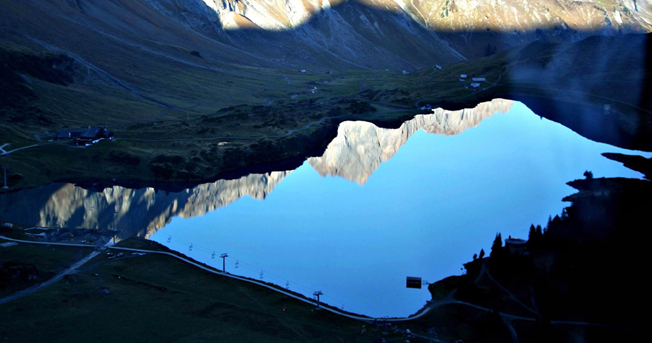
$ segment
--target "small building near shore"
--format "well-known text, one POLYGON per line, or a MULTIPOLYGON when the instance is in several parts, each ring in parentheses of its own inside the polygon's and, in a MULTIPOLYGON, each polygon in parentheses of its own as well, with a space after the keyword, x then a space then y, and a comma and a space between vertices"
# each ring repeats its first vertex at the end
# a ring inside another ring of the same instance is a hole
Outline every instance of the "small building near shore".
POLYGON ((472 81, 475 82, 486 82, 486 78, 472 78, 472 81))
POLYGON ((106 128, 90 127, 85 131, 78 137, 74 141, 75 145, 84 146, 90 146, 97 143, 102 140, 114 140, 114 133, 106 128))
POLYGON ((81 136, 86 130, 84 129, 69 129, 65 130, 58 130, 55 135, 53 139, 56 140, 70 139, 74 139, 81 136))
POLYGON ((460 81, 466 81, 467 77, 467 74, 461 74, 460 77, 460 81))
POLYGON ((508 250, 510 254, 519 255, 525 255, 527 252, 527 241, 523 239, 517 238, 513 238, 510 236, 509 238, 505 240, 505 246, 508 250))

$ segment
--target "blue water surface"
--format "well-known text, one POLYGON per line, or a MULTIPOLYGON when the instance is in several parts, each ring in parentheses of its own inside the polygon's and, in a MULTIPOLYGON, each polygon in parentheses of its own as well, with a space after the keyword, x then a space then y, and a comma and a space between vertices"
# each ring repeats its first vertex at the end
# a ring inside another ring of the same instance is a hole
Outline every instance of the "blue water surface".
MULTIPOLYGON (((483 248, 487 254, 496 234, 526 238, 530 224, 546 224, 549 215, 559 214, 567 204, 560 199, 575 192, 566 182, 583 177, 584 170, 591 170, 595 177, 625 177, 640 178, 641 174, 599 155, 604 152, 634 153, 630 151, 589 140, 561 125, 539 117, 521 103, 516 103, 507 114, 498 113, 458 135, 447 136, 418 132, 388 161, 382 164, 363 186, 340 177, 322 177, 307 162, 287 176, 263 201, 245 197, 206 215, 189 219, 177 218, 150 238, 198 260, 222 268, 220 253, 229 253, 225 266, 228 272, 269 281, 311 297, 316 290, 323 291, 322 301, 349 311, 379 317, 407 316, 419 310, 431 298, 427 290, 405 289, 405 276, 417 276, 431 282, 462 273, 461 267, 483 248)), ((633 152, 649 157, 649 153, 633 152)))

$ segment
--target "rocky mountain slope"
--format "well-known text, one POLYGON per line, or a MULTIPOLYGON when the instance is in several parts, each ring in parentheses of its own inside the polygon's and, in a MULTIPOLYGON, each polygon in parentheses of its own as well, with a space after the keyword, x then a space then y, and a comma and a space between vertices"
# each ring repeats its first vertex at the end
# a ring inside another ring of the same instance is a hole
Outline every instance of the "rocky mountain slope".
POLYGON ((506 113, 511 109, 513 102, 508 100, 496 99, 489 102, 480 104, 474 108, 455 111, 447 111, 440 108, 435 109, 432 114, 417 115, 414 119, 405 122, 398 129, 386 129, 377 127, 371 123, 359 121, 349 121, 341 123, 338 129, 337 137, 330 143, 322 156, 307 159, 311 166, 323 176, 329 175, 342 177, 360 184, 364 184, 376 169, 384 162, 388 161, 407 141, 413 134, 419 130, 434 134, 453 135, 459 134, 468 129, 476 126, 484 119, 490 117, 495 113, 506 113))
POLYGON ((602 32, 607 33, 641 31, 649 31, 652 27, 652 5, 634 0, 605 0, 587 1, 553 0, 536 1, 530 0, 492 0, 488 1, 466 0, 436 0, 416 1, 394 0, 357 0, 353 1, 339 0, 247 1, 230 0, 226 1, 202 0, 212 9, 217 12, 222 28, 228 30, 247 28, 261 28, 265 30, 297 30, 301 33, 295 37, 300 41, 307 39, 323 46, 328 46, 328 42, 319 39, 325 25, 338 31, 353 29, 374 43, 379 43, 378 38, 387 38, 394 44, 402 42, 389 36, 397 31, 397 26, 393 26, 387 21, 396 21, 408 27, 413 23, 428 30, 437 32, 436 38, 444 40, 448 48, 467 57, 481 56, 487 51, 486 46, 490 44, 497 48, 508 47, 528 42, 541 35, 582 37, 584 32, 602 32))
MULTIPOLYGON (((535 28, 542 29, 557 26, 566 26, 571 29, 580 30, 593 30, 600 27, 612 26, 622 28, 642 26, 649 27, 652 23, 649 16, 652 8, 648 2, 632 0, 599 0, 593 1, 545 0, 541 1, 497 0, 482 1, 472 0, 434 0, 416 1, 394 0, 357 0, 353 1, 339 0, 273 0, 269 1, 245 0, 201 0, 217 14, 223 29, 251 28, 262 28, 268 30, 285 30, 297 27, 309 21, 315 16, 332 9, 338 11, 340 4, 356 2, 374 8, 382 9, 388 12, 402 13, 426 27, 447 31, 483 31, 488 28, 500 32, 526 31, 535 28)), ((162 3, 164 0, 148 0, 153 3, 162 3)), ((185 1, 186 5, 194 1, 185 1)))
MULTIPOLYGON (((0 15, 7 19, 0 27, 0 32, 5 29, 4 39, 13 36, 36 39, 48 45, 76 53, 124 44, 139 48, 143 53, 169 54, 169 48, 201 50, 202 57, 219 63, 232 62, 257 65, 303 67, 309 66, 359 68, 415 68, 455 62, 532 41, 542 35, 575 39, 595 33, 644 32, 652 29, 652 5, 638 0, 606 0, 584 1, 558 0, 429 0, 425 1, 385 0, 149 0, 19 0, 3 0, 0 15), (80 46, 83 35, 92 40, 80 46)), ((193 60, 185 56, 183 60, 193 60)))

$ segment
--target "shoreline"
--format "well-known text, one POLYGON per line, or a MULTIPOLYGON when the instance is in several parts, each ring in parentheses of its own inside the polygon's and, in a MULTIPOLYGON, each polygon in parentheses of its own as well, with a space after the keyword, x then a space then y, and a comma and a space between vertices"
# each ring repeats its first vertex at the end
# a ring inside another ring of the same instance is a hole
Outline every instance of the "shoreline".
MULTIPOLYGON (((152 188, 167 192, 178 192, 204 184, 222 180, 232 180, 256 173, 266 173, 296 169, 304 163, 308 158, 321 156, 337 133, 339 125, 346 121, 364 121, 385 129, 395 129, 423 112, 417 109, 404 109, 411 114, 397 116, 390 119, 384 119, 355 115, 328 123, 327 127, 321 127, 320 135, 324 137, 308 144, 308 149, 289 158, 285 158, 271 154, 265 157, 266 161, 245 161, 245 165, 235 168, 227 168, 210 177, 193 180, 173 180, 126 178, 122 179, 118 177, 110 179, 90 177, 57 178, 45 183, 18 188, 0 189, 0 194, 19 191, 57 183, 72 183, 80 187, 97 191, 114 186, 120 186, 133 189, 152 188)), ((633 151, 652 152, 652 138, 644 139, 645 134, 644 125, 641 127, 642 131, 634 135, 623 132, 612 122, 618 118, 603 115, 600 109, 589 103, 576 103, 533 94, 509 94, 514 92, 508 86, 506 90, 487 89, 488 92, 482 91, 475 97, 459 102, 453 99, 433 100, 433 104, 448 111, 453 111, 472 108, 477 105, 495 99, 502 99, 522 103, 534 112, 535 114, 562 125, 590 140, 633 151), (598 117, 598 123, 587 127, 583 124, 598 117), (549 101, 554 101, 556 108, 548 108, 549 101), (594 131, 595 127, 601 127, 601 132, 594 131)), ((270 141, 281 140, 281 137, 270 141)), ((294 137, 300 140, 302 136, 294 137)), ((499 85, 495 88, 506 87, 499 85)))

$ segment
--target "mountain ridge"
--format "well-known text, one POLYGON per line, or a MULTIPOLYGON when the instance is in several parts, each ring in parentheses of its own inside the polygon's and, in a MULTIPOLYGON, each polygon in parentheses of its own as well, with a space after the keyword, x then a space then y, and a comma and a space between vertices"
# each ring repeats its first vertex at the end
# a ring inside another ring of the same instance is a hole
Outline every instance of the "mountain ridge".
POLYGON ((636 5, 639 10, 630 10, 635 0, 600 0, 601 7, 591 2, 543 0, 537 1, 492 0, 484 3, 468 0, 432 0, 407 3, 401 0, 354 0, 347 1, 309 0, 242 1, 186 0, 84 1, 62 0, 5 0, 3 18, 19 17, 14 21, 8 21, 5 29, 38 39, 74 53, 80 53, 61 45, 63 39, 70 40, 67 45, 74 48, 74 37, 66 37, 78 31, 93 38, 93 50, 101 45, 130 44, 162 52, 176 46, 186 49, 203 50, 202 55, 211 61, 266 66, 308 66, 385 69, 416 69, 421 67, 458 62, 467 58, 483 56, 492 49, 501 50, 530 42, 543 36, 577 40, 595 33, 614 34, 632 32, 649 32, 652 28, 652 6, 645 4, 636 5), (57 32, 47 32, 44 22, 62 28, 57 32), (33 13, 43 22, 37 23, 27 13, 33 13), (67 28, 56 23, 62 20, 67 21, 67 28))

